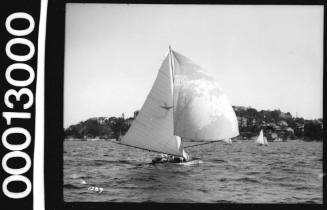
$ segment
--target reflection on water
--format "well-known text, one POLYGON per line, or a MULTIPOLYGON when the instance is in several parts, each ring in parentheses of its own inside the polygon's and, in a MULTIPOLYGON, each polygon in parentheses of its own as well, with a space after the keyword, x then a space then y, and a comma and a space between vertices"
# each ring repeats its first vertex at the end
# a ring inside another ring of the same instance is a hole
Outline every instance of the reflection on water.
POLYGON ((228 145, 220 142, 187 149, 191 155, 202 159, 203 163, 191 165, 167 164, 149 164, 157 154, 108 142, 66 142, 64 144, 64 200, 68 202, 100 201, 105 202, 142 202, 146 201, 159 202, 180 202, 184 203, 191 202, 224 203, 228 202, 237 203, 322 203, 322 142, 303 142, 299 141, 279 142, 273 142, 267 147, 256 146, 252 141, 245 141, 228 145), (104 191, 89 190, 101 188, 104 191))

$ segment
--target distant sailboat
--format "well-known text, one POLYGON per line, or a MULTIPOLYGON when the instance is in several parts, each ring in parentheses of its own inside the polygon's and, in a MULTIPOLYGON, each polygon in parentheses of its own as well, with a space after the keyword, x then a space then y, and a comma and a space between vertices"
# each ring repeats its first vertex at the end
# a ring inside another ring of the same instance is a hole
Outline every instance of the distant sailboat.
POLYGON ((268 146, 268 143, 266 137, 264 137, 263 132, 263 130, 261 130, 258 137, 257 138, 255 142, 259 145, 263 145, 268 146))
POLYGON ((121 144, 147 150, 171 155, 184 158, 187 162, 191 159, 184 148, 183 139, 191 139, 208 143, 220 140, 228 139, 239 135, 238 124, 235 113, 226 96, 211 77, 204 72, 202 68, 195 64, 188 58, 174 51, 169 46, 169 50, 160 68, 156 79, 151 90, 146 99, 139 113, 126 134, 121 140, 121 144))

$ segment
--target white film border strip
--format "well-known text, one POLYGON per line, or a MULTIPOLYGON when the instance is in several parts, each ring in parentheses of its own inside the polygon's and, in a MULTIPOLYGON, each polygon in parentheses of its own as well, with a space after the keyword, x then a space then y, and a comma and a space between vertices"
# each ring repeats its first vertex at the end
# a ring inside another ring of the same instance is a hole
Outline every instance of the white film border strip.
POLYGON ((44 181, 44 104, 45 72, 45 50, 46 30, 47 10, 48 4, 48 0, 41 0, 40 13, 39 25, 38 38, 38 48, 37 73, 35 103, 35 138, 34 157, 33 180, 33 210, 45 210, 44 181))

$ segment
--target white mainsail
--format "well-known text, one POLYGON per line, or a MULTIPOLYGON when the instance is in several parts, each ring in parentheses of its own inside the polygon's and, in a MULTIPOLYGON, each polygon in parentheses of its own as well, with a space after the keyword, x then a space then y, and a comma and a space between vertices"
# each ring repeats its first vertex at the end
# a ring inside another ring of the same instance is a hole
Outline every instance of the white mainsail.
POLYGON ((170 49, 161 66, 154 84, 139 113, 126 134, 122 139, 121 143, 127 145, 140 148, 184 157, 188 160, 188 155, 184 150, 182 138, 186 138, 195 140, 212 141, 222 140, 234 137, 239 135, 237 119, 235 113, 230 105, 226 96, 211 77, 204 73, 203 70, 189 59, 170 49))
POLYGON ((210 76, 204 72, 202 68, 189 59, 179 53, 173 51, 172 55, 174 63, 174 134, 183 138, 194 139, 205 141, 216 141, 234 137, 239 135, 238 124, 235 113, 226 95, 222 91, 217 82, 210 76))
POLYGON ((265 138, 263 134, 263 130, 261 130, 258 137, 257 138, 255 142, 258 144, 263 145, 268 145, 267 139, 265 138))

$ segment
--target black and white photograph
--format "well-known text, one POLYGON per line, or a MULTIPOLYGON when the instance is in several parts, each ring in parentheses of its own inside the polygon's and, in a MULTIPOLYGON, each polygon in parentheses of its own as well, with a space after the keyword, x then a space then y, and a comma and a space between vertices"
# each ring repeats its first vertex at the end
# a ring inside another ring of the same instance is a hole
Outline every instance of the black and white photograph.
POLYGON ((63 198, 64 202, 171 203, 302 204, 323 204, 323 76, 324 5, 255 5, 159 4, 65 3, 64 63, 63 76, 63 198))

